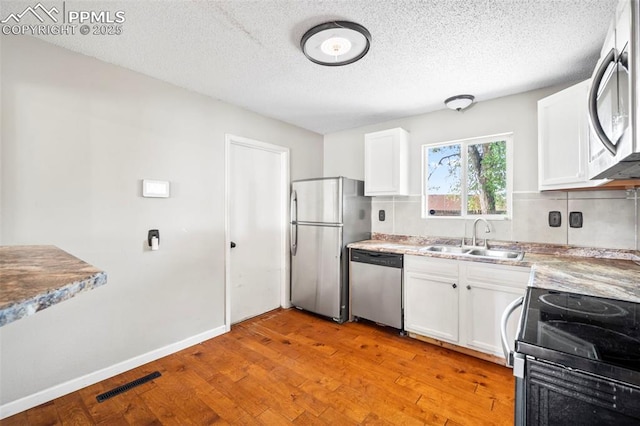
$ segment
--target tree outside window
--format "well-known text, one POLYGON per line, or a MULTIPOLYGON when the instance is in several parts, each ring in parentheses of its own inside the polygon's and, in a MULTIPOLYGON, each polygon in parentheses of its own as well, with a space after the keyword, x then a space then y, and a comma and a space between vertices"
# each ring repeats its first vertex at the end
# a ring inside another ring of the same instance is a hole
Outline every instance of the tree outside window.
POLYGON ((508 153, 511 138, 510 134, 487 138, 477 138, 434 145, 423 145, 424 195, 426 217, 479 216, 509 216, 510 186, 508 153))

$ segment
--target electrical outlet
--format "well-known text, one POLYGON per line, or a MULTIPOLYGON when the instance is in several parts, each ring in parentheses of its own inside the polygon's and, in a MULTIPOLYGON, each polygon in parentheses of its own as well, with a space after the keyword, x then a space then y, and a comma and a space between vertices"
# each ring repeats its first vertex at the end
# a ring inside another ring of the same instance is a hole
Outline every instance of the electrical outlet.
POLYGON ((385 221, 385 210, 379 210, 378 214, 378 218, 380 222, 385 221))
POLYGON ((559 211, 550 211, 548 215, 548 222, 550 227, 560 227, 561 225, 561 212, 559 211))
POLYGON ((570 212, 569 217, 569 221, 570 227, 575 228, 581 228, 583 225, 583 217, 582 212, 570 212))

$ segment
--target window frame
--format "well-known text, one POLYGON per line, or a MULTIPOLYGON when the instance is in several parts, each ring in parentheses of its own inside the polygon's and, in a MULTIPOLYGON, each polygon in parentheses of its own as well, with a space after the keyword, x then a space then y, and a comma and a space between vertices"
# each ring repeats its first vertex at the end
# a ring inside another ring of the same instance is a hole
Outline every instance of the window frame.
POLYGON ((512 219, 513 209, 512 203, 513 199, 513 162, 514 158, 513 153, 513 144, 514 136, 513 132, 507 132, 498 134, 439 142, 430 144, 423 144, 421 147, 421 184, 422 188, 421 195, 421 217, 424 219, 449 219, 481 218, 492 220, 508 220, 512 219), (468 146, 470 145, 502 141, 503 139, 506 143, 506 206, 507 210, 505 214, 469 214, 467 211, 468 189, 468 183, 467 179, 468 171, 468 146), (428 189, 427 178, 428 168, 427 155, 430 148, 446 146, 461 145, 461 189, 461 214, 458 216, 433 216, 428 214, 428 189))

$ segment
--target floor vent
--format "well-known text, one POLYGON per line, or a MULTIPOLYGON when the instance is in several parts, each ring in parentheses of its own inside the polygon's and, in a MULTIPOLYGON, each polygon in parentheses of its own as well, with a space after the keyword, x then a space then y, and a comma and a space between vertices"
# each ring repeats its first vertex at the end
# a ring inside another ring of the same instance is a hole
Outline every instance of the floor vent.
POLYGON ((111 390, 101 394, 96 397, 97 401, 100 403, 104 401, 127 391, 137 386, 141 385, 161 376, 161 373, 157 371, 145 376, 123 385, 117 387, 111 390))

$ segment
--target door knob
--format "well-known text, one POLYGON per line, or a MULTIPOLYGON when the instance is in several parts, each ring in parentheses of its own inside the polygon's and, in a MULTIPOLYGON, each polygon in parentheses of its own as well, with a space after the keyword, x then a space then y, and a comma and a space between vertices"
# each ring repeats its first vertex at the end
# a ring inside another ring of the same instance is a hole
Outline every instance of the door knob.
POLYGON ((236 247, 236 243, 232 241, 231 240, 230 246, 231 248, 235 248, 236 247))

